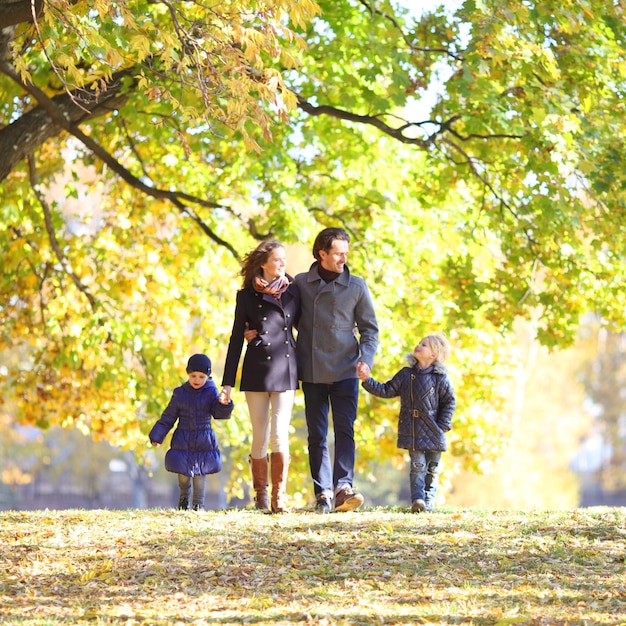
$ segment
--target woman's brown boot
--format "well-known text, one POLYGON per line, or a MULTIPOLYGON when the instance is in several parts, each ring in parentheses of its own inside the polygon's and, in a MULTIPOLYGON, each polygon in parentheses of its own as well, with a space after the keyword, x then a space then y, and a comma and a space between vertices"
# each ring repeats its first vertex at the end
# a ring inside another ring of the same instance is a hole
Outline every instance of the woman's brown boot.
POLYGON ((289 462, 289 457, 284 453, 271 453, 271 475, 272 485, 271 508, 273 512, 279 513, 287 511, 285 504, 285 497, 287 477, 289 462))
POLYGON ((256 509, 263 510, 267 510, 269 507, 268 496, 268 458, 266 457, 259 459, 250 458, 251 470, 253 482, 253 486, 255 493, 255 503, 256 509))

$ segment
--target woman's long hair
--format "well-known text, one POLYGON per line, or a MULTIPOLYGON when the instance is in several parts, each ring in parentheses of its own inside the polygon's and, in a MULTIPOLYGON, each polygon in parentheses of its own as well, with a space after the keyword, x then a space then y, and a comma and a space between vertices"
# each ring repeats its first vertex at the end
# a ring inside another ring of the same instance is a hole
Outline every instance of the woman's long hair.
POLYGON ((271 253, 277 248, 284 248, 283 244, 276 240, 263 241, 255 248, 245 255, 240 273, 243 278, 243 288, 249 287, 255 277, 261 274, 261 266, 266 263, 271 253))

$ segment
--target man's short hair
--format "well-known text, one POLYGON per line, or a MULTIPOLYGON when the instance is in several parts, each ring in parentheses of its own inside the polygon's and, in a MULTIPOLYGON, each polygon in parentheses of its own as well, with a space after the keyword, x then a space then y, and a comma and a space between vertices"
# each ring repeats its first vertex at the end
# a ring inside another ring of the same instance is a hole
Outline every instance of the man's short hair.
POLYGON ((335 240, 341 240, 349 242, 350 238, 347 232, 343 228, 329 227, 319 232, 314 242, 312 254, 317 261, 321 260, 319 252, 320 250, 329 251, 335 240))

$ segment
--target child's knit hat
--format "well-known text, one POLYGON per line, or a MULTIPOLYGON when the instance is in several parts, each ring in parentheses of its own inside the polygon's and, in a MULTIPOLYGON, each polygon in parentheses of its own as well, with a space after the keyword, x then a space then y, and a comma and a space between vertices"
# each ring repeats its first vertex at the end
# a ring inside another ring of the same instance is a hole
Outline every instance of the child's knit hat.
POLYGON ((195 354, 189 358, 186 370, 187 373, 196 372, 200 372, 210 377, 211 371, 211 361, 206 355, 202 354, 195 354))

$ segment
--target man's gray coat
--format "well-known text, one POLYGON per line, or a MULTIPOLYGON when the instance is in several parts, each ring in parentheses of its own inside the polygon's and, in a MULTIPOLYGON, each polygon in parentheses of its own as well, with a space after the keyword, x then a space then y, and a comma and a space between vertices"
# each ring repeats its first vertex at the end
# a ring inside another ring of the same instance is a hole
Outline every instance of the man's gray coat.
POLYGON ((364 361, 371 369, 378 342, 378 327, 371 297, 364 279, 351 275, 346 264, 343 271, 333 282, 325 283, 318 274, 318 262, 314 262, 308 271, 297 275, 295 281, 300 293, 301 303, 301 314, 298 326, 297 353, 299 379, 304 382, 317 383, 333 383, 344 379, 357 378, 356 366, 358 361, 364 361))

